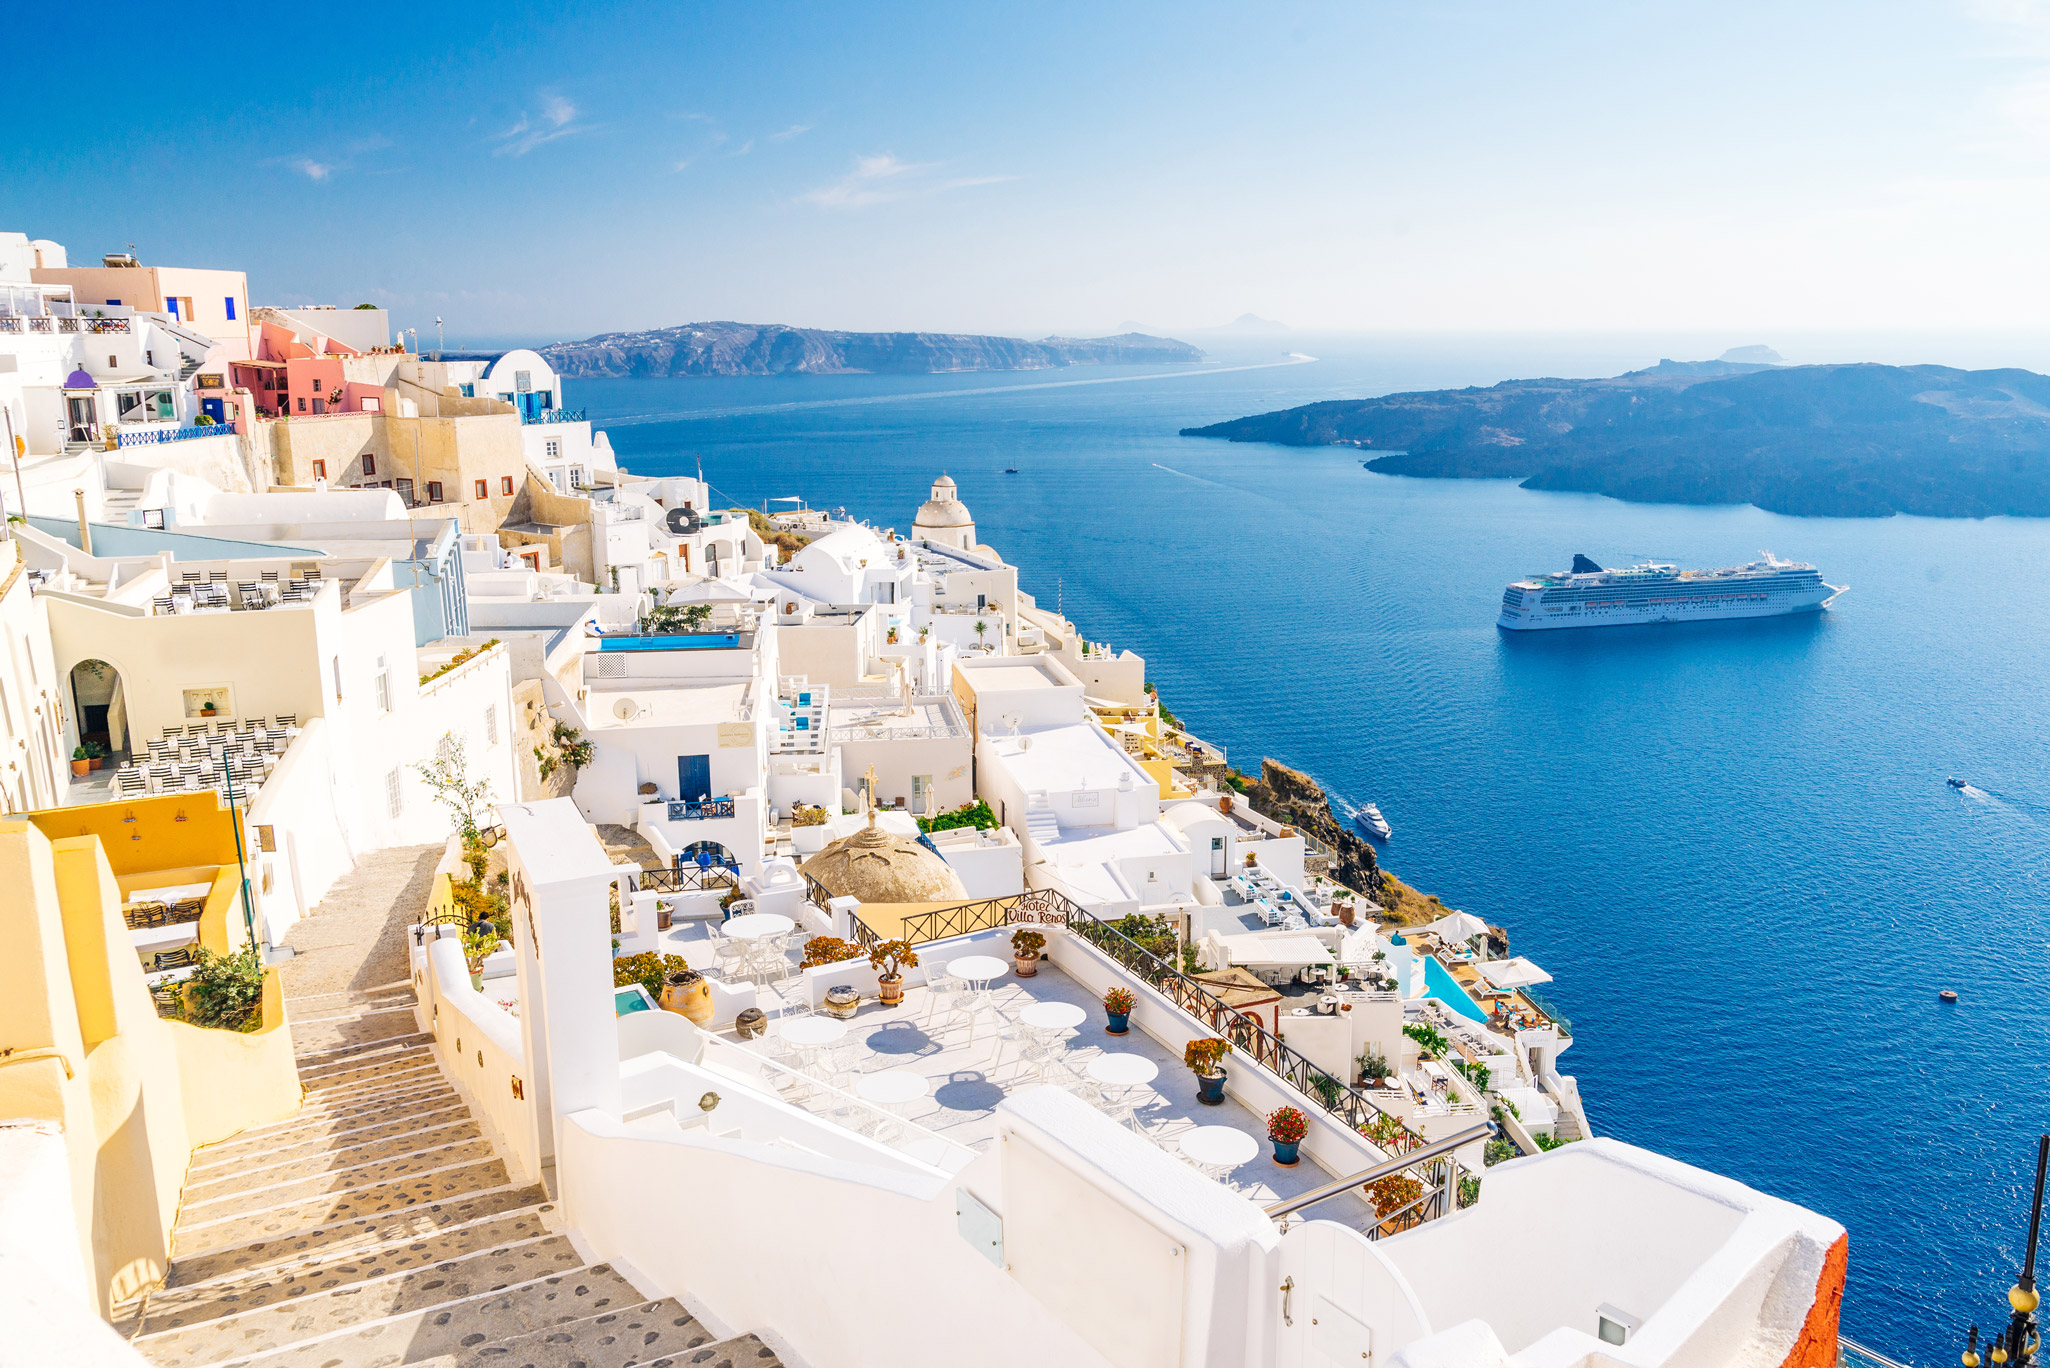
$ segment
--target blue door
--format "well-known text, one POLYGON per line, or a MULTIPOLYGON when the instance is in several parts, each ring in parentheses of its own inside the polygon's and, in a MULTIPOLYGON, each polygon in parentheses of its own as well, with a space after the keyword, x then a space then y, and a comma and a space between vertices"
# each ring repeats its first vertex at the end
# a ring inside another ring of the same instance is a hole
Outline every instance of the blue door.
POLYGON ((531 423, 540 421, 540 416, 546 406, 546 395, 539 392, 527 391, 516 396, 523 423, 531 423))
POLYGON ((678 756, 679 774, 679 799, 687 801, 701 800, 710 797, 709 755, 678 756))
POLYGON ((202 412, 212 418, 217 424, 225 422, 224 400, 217 398, 203 398, 200 405, 202 412))

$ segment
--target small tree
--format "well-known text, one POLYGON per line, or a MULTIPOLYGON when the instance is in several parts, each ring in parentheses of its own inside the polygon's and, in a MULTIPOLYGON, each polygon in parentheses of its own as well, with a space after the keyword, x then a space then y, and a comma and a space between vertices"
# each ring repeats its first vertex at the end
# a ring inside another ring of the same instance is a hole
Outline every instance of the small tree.
POLYGON ((638 626, 644 634, 657 635, 694 632, 702 629, 709 622, 712 610, 708 604, 695 604, 686 606, 662 605, 651 608, 638 626))
POLYGON ((447 733, 439 744, 434 761, 416 763, 413 767, 428 787, 434 800, 448 810, 466 845, 477 839, 479 831, 479 815, 489 809, 494 800, 488 779, 469 779, 463 742, 452 733, 447 733))
POLYGON ((986 621, 979 618, 974 622, 974 631, 978 637, 979 641, 983 639, 988 629, 988 625, 986 621))

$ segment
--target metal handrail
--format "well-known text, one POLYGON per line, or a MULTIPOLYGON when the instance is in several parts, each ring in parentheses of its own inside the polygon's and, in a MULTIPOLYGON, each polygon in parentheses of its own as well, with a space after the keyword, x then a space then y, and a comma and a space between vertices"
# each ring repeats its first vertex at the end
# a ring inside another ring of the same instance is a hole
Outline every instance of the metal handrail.
POLYGON ((1332 1181, 1306 1192, 1263 1208, 1269 1218, 1278 1218, 1436 1158, 1475 1141, 1493 1138, 1497 1130, 1493 1123, 1485 1123, 1428 1144, 1420 1149, 1391 1158, 1352 1175, 1332 1181))
POLYGON ((1840 1334, 1838 1341, 1839 1350, 1837 1362, 1840 1368, 1909 1368, 1906 1364, 1871 1349, 1858 1342, 1840 1334))

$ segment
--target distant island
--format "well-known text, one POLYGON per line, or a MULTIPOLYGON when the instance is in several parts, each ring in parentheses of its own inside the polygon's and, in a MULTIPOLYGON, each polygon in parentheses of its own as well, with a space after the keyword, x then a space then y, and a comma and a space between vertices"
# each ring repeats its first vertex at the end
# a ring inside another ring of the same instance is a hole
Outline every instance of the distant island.
POLYGON ((1040 370, 1086 365, 1196 363, 1205 355, 1199 348, 1175 340, 1135 333, 1092 339, 1049 337, 1037 341, 993 336, 917 332, 859 333, 721 321, 692 323, 656 330, 608 334, 547 345, 538 350, 560 374, 575 378, 604 377, 663 378, 669 377, 801 374, 913 374, 1040 370))
MULTIPOLYGON (((1943 517, 2050 516, 2050 377, 2019 369, 1969 371, 1939 366, 1837 365, 1784 366, 1734 360, 1665 362, 1607 379, 1526 379, 1493 386, 1323 402, 1181 431, 1182 435, 1299 446, 1352 445, 1387 453, 1365 462, 1376 472, 1434 478, 1516 478, 1527 488, 1598 493, 1638 503, 1743 504, 1794 515, 1875 517, 1903 513, 1943 517)), ((1774 355, 1762 347, 1732 354, 1774 355)))

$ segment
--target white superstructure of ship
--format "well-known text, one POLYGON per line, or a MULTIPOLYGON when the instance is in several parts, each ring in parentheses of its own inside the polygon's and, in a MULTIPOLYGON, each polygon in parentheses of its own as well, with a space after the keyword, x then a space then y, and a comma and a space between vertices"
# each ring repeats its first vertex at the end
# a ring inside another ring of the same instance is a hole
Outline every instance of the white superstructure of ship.
POLYGON ((1712 570, 1681 570, 1671 564, 1650 562, 1623 569, 1603 569, 1583 555, 1575 555, 1573 568, 1566 573, 1533 575, 1507 586, 1497 626, 1507 630, 1536 630, 1665 623, 1777 616, 1819 611, 1830 606, 1845 588, 1824 583, 1814 565, 1786 561, 1764 551, 1762 560, 1735 567, 1712 570))

